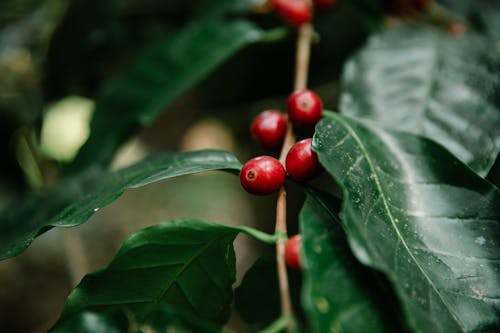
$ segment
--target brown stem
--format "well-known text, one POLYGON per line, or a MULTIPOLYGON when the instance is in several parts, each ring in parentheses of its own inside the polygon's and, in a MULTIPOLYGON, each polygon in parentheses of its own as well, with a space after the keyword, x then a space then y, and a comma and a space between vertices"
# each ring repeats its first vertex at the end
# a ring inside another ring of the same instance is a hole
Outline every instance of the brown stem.
MULTIPOLYGON (((278 278, 279 287, 281 302, 281 311, 283 316, 293 316, 293 310, 291 302, 288 281, 287 270, 284 256, 286 239, 283 237, 279 237, 276 244, 276 254, 278 278)), ((286 235, 287 231, 286 218, 286 191, 283 185, 278 194, 275 232, 279 235, 286 235)))
MULTIPOLYGON (((294 90, 304 89, 307 85, 307 81, 310 53, 310 47, 313 34, 313 30, 311 24, 304 24, 299 28, 298 35, 297 45, 294 90)), ((293 310, 291 302, 286 265, 284 257, 286 241, 284 237, 279 237, 276 246, 276 254, 278 278, 281 302, 281 310, 282 316, 286 316, 293 317, 293 310)), ((277 201, 275 233, 279 235, 287 235, 286 208, 286 191, 283 185, 279 192, 277 201)), ((282 147, 280 155, 280 163, 285 164, 286 155, 291 147, 295 142, 295 137, 292 126, 289 122, 286 134, 282 147)), ((295 328, 295 324, 292 320, 286 329, 290 331, 295 328)))
POLYGON ((307 86, 308 72, 310 56, 310 47, 313 35, 313 29, 311 24, 304 24, 299 28, 298 33, 297 43, 296 60, 295 75, 294 90, 305 89, 307 86))

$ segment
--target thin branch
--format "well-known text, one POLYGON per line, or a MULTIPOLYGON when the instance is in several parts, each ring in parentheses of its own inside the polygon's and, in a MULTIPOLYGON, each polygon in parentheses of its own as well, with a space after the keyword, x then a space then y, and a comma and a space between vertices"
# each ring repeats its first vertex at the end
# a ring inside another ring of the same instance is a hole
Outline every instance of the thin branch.
MULTIPOLYGON (((307 85, 308 72, 310 55, 310 49, 313 33, 313 27, 309 24, 304 24, 299 28, 298 33, 297 45, 294 90, 304 89, 307 85)), ((286 265, 284 256, 286 239, 283 237, 279 237, 276 243, 276 254, 278 277, 281 305, 281 312, 283 317, 289 317, 293 318, 293 310, 291 302, 286 265)), ((286 208, 286 191, 284 186, 282 186, 278 195, 276 210, 276 219, 275 232, 279 235, 287 235, 286 208)), ((295 138, 292 126, 289 122, 286 134, 282 147, 280 155, 280 162, 284 164, 288 151, 295 142, 295 138)), ((287 325, 287 331, 292 331, 295 327, 295 323, 292 319, 287 325)))
POLYGON ((313 34, 313 29, 311 24, 304 24, 299 28, 298 33, 297 43, 296 60, 295 75, 294 90, 305 89, 307 86, 308 73, 310 57, 310 48, 312 40, 313 34))

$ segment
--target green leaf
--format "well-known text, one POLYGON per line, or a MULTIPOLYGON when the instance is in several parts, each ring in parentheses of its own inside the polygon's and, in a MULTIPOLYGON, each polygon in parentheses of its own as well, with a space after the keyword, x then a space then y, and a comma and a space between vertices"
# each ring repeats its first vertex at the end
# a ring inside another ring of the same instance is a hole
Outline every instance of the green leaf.
POLYGON ((144 186, 151 183, 170 178, 210 170, 228 170, 236 172, 241 168, 241 163, 230 153, 214 150, 204 150, 174 154, 159 154, 151 157, 130 167, 114 172, 107 172, 95 169, 91 169, 76 177, 67 179, 56 186, 41 193, 32 195, 22 202, 6 208, 0 216, 0 260, 17 255, 28 247, 36 236, 53 227, 67 227, 79 225, 87 220, 97 211, 117 199, 126 189, 144 186))
POLYGON ((122 311, 100 312, 83 311, 67 320, 60 323, 49 332, 52 333, 118 333, 139 332, 150 333, 181 332, 212 333, 220 333, 224 331, 218 326, 208 323, 197 317, 191 316, 184 313, 180 313, 166 306, 157 306, 149 315, 146 321, 140 322, 136 321, 130 314, 122 311))
POLYGON ((301 262, 303 267, 304 283, 302 289, 302 303, 307 314, 310 332, 354 332, 405 332, 405 328, 401 327, 395 319, 399 317, 393 307, 389 293, 380 291, 382 288, 374 272, 361 265, 351 253, 337 213, 341 207, 338 200, 329 195, 310 189, 300 215, 302 242, 301 262))
POLYGON ((251 323, 269 323, 276 319, 280 313, 280 302, 279 297, 275 255, 266 255, 259 258, 246 273, 241 283, 235 291, 235 306, 238 311, 246 322, 251 323))
POLYGON ((482 176, 486 175, 493 164, 500 150, 500 102, 494 95, 500 88, 499 72, 500 54, 493 43, 487 39, 477 35, 469 34, 459 37, 453 37, 436 28, 422 26, 401 24, 394 27, 388 28, 380 34, 371 38, 366 46, 346 64, 343 76, 343 88, 340 109, 344 114, 361 118, 375 120, 399 129, 426 136, 440 143, 482 176))
POLYGON ((165 222, 140 230, 127 238, 116 255, 107 267, 86 276, 70 295, 60 320, 66 320, 84 310, 99 311, 121 310, 132 315, 139 322, 147 321, 148 317, 157 306, 166 305, 185 313, 216 323, 223 323, 228 319, 232 294, 232 285, 235 280, 235 255, 232 243, 240 230, 230 227, 203 221, 186 219, 165 222))
POLYGON ((500 192, 492 185, 475 174, 441 146, 430 140, 407 133, 386 129, 376 123, 364 122, 326 112, 326 117, 318 124, 313 144, 322 164, 341 186, 344 198, 341 216, 353 251, 359 260, 386 273, 404 305, 408 320, 416 332, 490 332, 500 327, 500 290, 497 285, 500 279, 500 192))
POLYGON ((141 324, 142 332, 147 333, 152 331, 160 333, 169 332, 179 332, 214 333, 220 333, 224 332, 220 326, 209 323, 197 317, 176 311, 170 308, 163 306, 154 311, 148 316, 148 320, 144 323, 141 324))
POLYGON ((220 17, 196 20, 180 31, 156 43, 142 52, 123 78, 105 85, 98 97, 89 139, 83 147, 73 164, 73 168, 82 168, 93 163, 107 163, 118 146, 139 126, 149 125, 178 97, 197 82, 206 77, 210 72, 244 47, 266 38, 266 33, 251 22, 242 20, 227 20, 220 17))
MULTIPOLYGON (((246 322, 254 324, 269 324, 277 319, 280 314, 280 302, 279 289, 276 264, 276 257, 274 251, 258 258, 251 267, 245 274, 241 283, 235 290, 235 306, 239 313, 246 322)), ((300 297, 301 277, 299 272, 289 271, 289 287, 293 306, 299 316, 301 315, 300 310, 300 297)), ((288 320, 288 317, 281 320, 288 320)))
POLYGON ((59 325, 54 329, 50 330, 51 333, 114 333, 127 332, 128 324, 126 318, 123 317, 123 314, 107 313, 100 314, 88 311, 85 311, 73 317, 69 320, 59 325))

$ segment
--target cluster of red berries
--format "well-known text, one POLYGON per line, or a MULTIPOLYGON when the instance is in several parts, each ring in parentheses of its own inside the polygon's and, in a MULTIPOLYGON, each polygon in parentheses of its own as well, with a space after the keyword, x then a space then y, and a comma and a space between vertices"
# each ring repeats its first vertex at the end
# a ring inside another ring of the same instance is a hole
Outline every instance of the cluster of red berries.
MULTIPOLYGON (((311 149, 312 138, 308 138, 300 141, 293 145, 286 156, 285 167, 276 158, 269 156, 260 156, 252 159, 245 163, 240 174, 240 181, 243 187, 247 192, 258 195, 266 195, 278 190, 284 183, 287 173, 293 180, 305 181, 315 177, 322 169, 317 156, 311 149)), ((322 116, 323 104, 317 94, 310 90, 305 89, 296 91, 289 96, 287 104, 287 114, 291 124, 298 128, 313 128, 322 116)), ((251 134, 265 149, 276 149, 281 146, 286 135, 288 124, 286 116, 278 110, 267 110, 258 115, 251 124, 251 134)))
MULTIPOLYGON (((311 1, 303 0, 272 0, 272 6, 275 11, 286 21, 291 24, 295 26, 299 26, 303 24, 311 21, 312 15, 312 10, 311 1)), ((323 9, 327 8, 335 4, 336 0, 314 0, 313 2, 315 7, 323 9)))
MULTIPOLYGON (((260 156, 251 159, 243 165, 240 175, 240 183, 247 192, 258 195, 266 195, 280 189, 284 182, 287 174, 294 180, 303 181, 311 179, 320 173, 322 169, 317 156, 312 150, 311 145, 312 139, 308 138, 295 143, 288 151, 285 162, 286 169, 279 160, 270 156, 260 156)), ((287 103, 287 116, 278 110, 266 110, 259 114, 253 121, 250 128, 252 136, 264 149, 279 149, 283 143, 289 124, 287 120, 296 128, 309 129, 313 128, 322 117, 323 104, 318 95, 310 90, 304 89, 293 92, 289 97, 287 103)), ((300 236, 296 235, 288 240, 285 247, 285 260, 291 268, 300 269, 300 236)))

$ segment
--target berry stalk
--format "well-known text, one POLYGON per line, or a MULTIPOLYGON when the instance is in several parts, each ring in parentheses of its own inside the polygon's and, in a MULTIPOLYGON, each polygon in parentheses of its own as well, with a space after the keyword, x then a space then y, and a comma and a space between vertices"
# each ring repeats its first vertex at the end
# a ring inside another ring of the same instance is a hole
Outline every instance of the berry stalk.
MULTIPOLYGON (((300 26, 298 30, 298 35, 296 53, 295 80, 294 85, 294 90, 305 89, 307 84, 310 54, 310 49, 313 33, 313 29, 311 24, 307 23, 300 26)), ((276 255, 279 287, 280 293, 282 316, 286 316, 293 317, 293 310, 291 302, 285 258, 285 248, 286 240, 282 237, 277 239, 276 248, 276 255)), ((279 235, 287 235, 286 210, 286 191, 284 185, 280 189, 277 200, 275 232, 279 235)), ((295 137, 292 125, 288 120, 286 135, 281 149, 279 161, 285 166, 286 157, 288 152, 295 142, 295 137)), ((288 331, 294 330, 295 325, 294 321, 290 321, 287 327, 288 331)))

